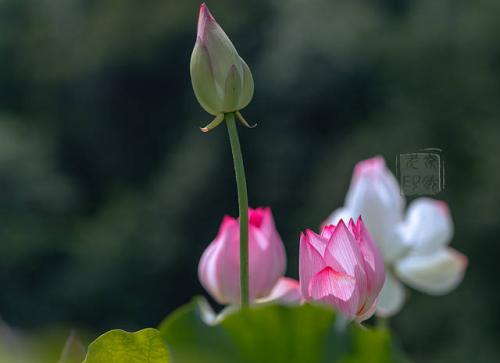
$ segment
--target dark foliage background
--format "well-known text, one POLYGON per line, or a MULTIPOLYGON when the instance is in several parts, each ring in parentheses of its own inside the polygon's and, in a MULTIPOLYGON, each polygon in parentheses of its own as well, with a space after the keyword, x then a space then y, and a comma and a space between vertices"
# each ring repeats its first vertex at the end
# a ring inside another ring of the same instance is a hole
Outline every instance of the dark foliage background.
MULTIPOLYGON (((136 329, 157 324, 169 312, 202 291, 197 279, 197 264, 202 251, 214 237, 223 214, 237 214, 235 185, 227 136, 222 126, 206 136, 196 129, 212 120, 196 103, 189 81, 189 58, 194 41, 198 3, 191 1, 151 0, 0 0, 0 316, 11 325, 31 332, 59 325, 80 327, 97 333, 112 328, 136 329)), ((260 123, 256 130, 241 129, 252 206, 271 205, 289 256, 288 274, 297 277, 298 233, 306 227, 315 227, 342 202, 354 163, 361 159, 381 153, 394 171, 396 154, 433 146, 444 150, 448 186, 439 197, 450 204, 456 227, 453 245, 467 254, 471 262, 463 285, 447 297, 428 297, 412 291, 410 303, 390 322, 405 349, 416 362, 491 362, 500 361, 500 293, 498 287, 500 150, 500 2, 493 0, 405 0, 213 1, 208 4, 252 69, 256 85, 255 99, 243 113, 249 121, 260 123)))

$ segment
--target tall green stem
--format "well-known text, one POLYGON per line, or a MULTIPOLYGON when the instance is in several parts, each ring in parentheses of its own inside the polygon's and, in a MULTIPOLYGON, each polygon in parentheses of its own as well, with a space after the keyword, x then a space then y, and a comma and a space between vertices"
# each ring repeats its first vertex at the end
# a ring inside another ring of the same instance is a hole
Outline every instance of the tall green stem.
POLYGON ((237 187, 239 208, 240 226, 240 288, 241 306, 245 307, 249 305, 249 295, 248 240, 248 199, 245 172, 237 128, 235 121, 235 117, 234 113, 226 113, 225 118, 228 130, 233 158, 237 187))

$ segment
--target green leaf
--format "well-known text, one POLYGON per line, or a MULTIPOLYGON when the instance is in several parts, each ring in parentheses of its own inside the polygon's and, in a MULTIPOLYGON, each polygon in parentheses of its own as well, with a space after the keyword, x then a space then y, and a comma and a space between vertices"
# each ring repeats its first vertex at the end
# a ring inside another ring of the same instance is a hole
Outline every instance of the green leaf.
POLYGON ((282 306, 270 306, 263 308, 249 309, 230 316, 221 323, 222 327, 228 331, 234 338, 239 349, 247 361, 256 362, 320 362, 325 353, 325 349, 327 337, 333 333, 334 314, 333 310, 306 305, 302 307, 293 308, 282 306))
POLYGON ((343 359, 341 363, 370 362, 374 361, 374 357, 376 357, 376 362, 389 362, 394 361, 392 353, 389 331, 383 329, 376 330, 362 329, 351 326, 349 330, 351 338, 350 354, 343 359))
POLYGON ((91 343, 86 357, 84 363, 166 363, 170 362, 169 355, 165 344, 158 331, 158 330, 149 328, 133 333, 129 333, 122 330, 113 330, 104 334, 91 343))
POLYGON ((349 323, 340 316, 336 317, 335 311, 326 307, 309 305, 297 306, 265 305, 231 313, 217 323, 208 324, 204 321, 212 320, 205 301, 197 299, 173 313, 160 326, 161 335, 168 343, 173 360, 177 363, 205 363, 220 362, 243 363, 352 363, 356 362, 369 363, 399 363, 403 361, 396 357, 390 334, 386 329, 371 330, 354 323, 349 323))
POLYGON ((168 343, 169 348, 175 348, 176 354, 172 356, 173 361, 177 363, 187 362, 192 363, 202 362, 205 363, 215 363, 226 362, 237 363, 234 357, 238 356, 238 352, 231 337, 227 331, 216 327, 212 327, 206 324, 200 316, 207 310, 203 308, 203 302, 194 301, 191 303, 183 306, 172 313, 169 318, 162 323, 160 329, 161 335, 168 343))

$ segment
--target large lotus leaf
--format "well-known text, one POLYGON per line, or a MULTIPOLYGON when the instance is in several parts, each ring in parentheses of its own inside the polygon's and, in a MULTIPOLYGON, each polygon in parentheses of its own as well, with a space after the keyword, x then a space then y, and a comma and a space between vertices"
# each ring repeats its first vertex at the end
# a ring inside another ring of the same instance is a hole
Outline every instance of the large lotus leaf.
POLYGON ((336 314, 332 309, 322 306, 310 305, 294 306, 266 305, 228 313, 223 317, 215 318, 204 300, 196 299, 166 318, 159 328, 161 335, 166 341, 174 363, 205 363, 220 362, 243 363, 354 363, 399 363, 404 361, 394 347, 390 334, 387 329, 370 329, 355 323, 349 323, 341 316, 336 314))
POLYGON ((166 345, 160 336, 158 331, 154 329, 146 329, 133 333, 129 333, 122 330, 113 330, 104 334, 91 343, 86 357, 84 363, 169 363, 170 361, 166 345))

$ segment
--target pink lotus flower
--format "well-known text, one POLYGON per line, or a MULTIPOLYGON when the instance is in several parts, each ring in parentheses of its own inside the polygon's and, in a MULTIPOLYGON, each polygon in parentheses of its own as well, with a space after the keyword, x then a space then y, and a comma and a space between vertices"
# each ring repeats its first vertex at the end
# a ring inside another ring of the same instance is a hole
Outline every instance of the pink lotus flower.
POLYGON ((300 285, 303 297, 309 301, 317 301, 331 305, 351 319, 362 321, 367 319, 373 314, 377 304, 377 298, 384 283, 385 273, 383 261, 376 246, 367 231, 361 219, 360 217, 355 224, 351 218, 347 227, 341 219, 336 226, 332 225, 324 226, 320 235, 308 230, 301 235, 299 263, 300 285))
MULTIPOLYGON (((286 265, 286 257, 284 248, 281 238, 276 229, 270 208, 261 208, 253 209, 249 208, 249 293, 251 301, 268 296, 271 291, 285 271, 286 265)), ((225 216, 215 239, 204 252, 200 261, 198 272, 201 283, 206 290, 221 304, 238 304, 240 299, 239 261, 239 220, 229 216, 225 216)))

